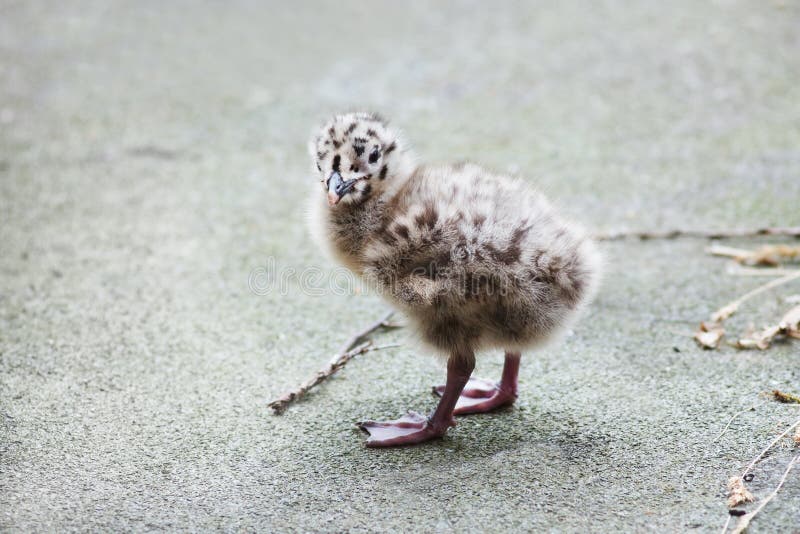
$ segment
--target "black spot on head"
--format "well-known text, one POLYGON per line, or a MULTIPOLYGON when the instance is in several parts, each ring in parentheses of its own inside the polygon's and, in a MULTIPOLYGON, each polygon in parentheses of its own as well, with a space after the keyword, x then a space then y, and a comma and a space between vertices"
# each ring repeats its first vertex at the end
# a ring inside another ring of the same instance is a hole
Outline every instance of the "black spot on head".
POLYGON ((318 159, 324 159, 327 155, 328 152, 326 151, 324 152, 317 152, 317 155, 318 159))
POLYGON ((354 149, 357 156, 357 157, 361 157, 363 154, 365 150, 365 146, 362 144, 356 144, 355 146, 354 144, 354 149))
POLYGON ((331 126, 328 131, 328 133, 331 137, 335 135, 335 130, 334 126, 331 126))
POLYGON ((359 168, 357 164, 351 164, 350 169, 351 172, 358 172, 359 170, 359 168))
POLYGON ((395 150, 396 148, 396 144, 397 143, 393 142, 385 149, 384 154, 388 154, 395 150))
POLYGON ((334 138, 333 143, 334 147, 338 149, 341 145, 341 142, 335 139, 334 138))
POLYGON ((365 144, 369 141, 365 138, 361 137, 358 137, 354 138, 354 143, 359 144, 365 144))
POLYGON ((380 156, 380 151, 378 146, 376 144, 373 149, 369 156, 368 160, 370 164, 372 164, 376 163, 380 156))
POLYGON ((321 172, 322 171, 321 167, 319 163, 316 163, 316 166, 318 170, 319 171, 321 172))
POLYGON ((357 127, 357 123, 354 122, 348 126, 345 133, 348 135, 353 132, 356 128, 357 127))
POLYGON ((368 129, 366 133, 367 133, 368 136, 372 137, 376 137, 377 135, 377 133, 372 129, 368 129))
POLYGON ((384 164, 380 171, 379 175, 379 179, 383 181, 386 177, 388 170, 388 166, 384 164))
POLYGON ((341 161, 340 154, 339 156, 338 154, 334 156, 333 161, 332 167, 333 171, 338 172, 340 172, 340 159, 341 161))

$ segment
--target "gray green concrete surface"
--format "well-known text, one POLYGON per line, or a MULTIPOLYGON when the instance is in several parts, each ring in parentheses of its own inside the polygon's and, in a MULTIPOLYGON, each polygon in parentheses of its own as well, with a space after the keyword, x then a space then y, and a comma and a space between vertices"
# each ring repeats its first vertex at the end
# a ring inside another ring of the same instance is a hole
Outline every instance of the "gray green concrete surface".
MULTIPOLYGON (((774 388, 800 393, 800 344, 781 343, 767 352, 701 351, 690 333, 714 308, 765 281, 726 274, 726 261, 708 256, 702 240, 603 243, 608 266, 603 287, 584 319, 562 343, 523 357, 519 404, 501 413, 465 418, 443 440, 408 449, 367 450, 353 421, 433 408, 430 386, 443 380, 443 364, 418 349, 402 329, 382 336, 403 346, 363 356, 281 417, 271 415, 265 403, 313 373, 353 329, 378 317, 387 306, 374 295, 301 290, 301 279, 290 280, 286 290, 256 294, 248 288, 249 276, 274 258, 276 269, 332 268, 306 236, 303 207, 311 180, 305 145, 311 126, 334 111, 365 108, 380 111, 402 128, 424 161, 473 160, 524 176, 592 230, 738 227, 800 224, 800 4, 792 1, 675 2, 228 2, 4 1, 0 3, 0 531, 57 531, 499 531, 719 531, 727 517, 724 483, 800 413, 800 407, 774 403, 758 394, 774 388), (749 407, 720 439, 714 439, 734 413, 749 407)), ((795 470, 780 493, 753 522, 751 532, 794 532, 800 530, 800 471, 795 470)), ((796 283, 752 301, 729 321, 733 334, 774 320, 788 307, 785 296, 800 293, 796 283)), ((751 490, 763 499, 794 453, 786 441, 758 466, 751 490)), ((499 376, 501 356, 493 353, 478 360, 478 376, 499 376)), ((747 246, 783 240, 739 239, 725 244, 747 246)))

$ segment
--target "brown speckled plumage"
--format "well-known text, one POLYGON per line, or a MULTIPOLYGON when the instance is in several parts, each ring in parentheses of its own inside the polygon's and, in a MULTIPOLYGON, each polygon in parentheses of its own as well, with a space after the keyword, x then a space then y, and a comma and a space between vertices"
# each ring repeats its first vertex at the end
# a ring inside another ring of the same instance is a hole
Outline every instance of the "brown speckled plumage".
POLYGON ((564 328, 592 294, 598 278, 599 260, 593 244, 579 228, 559 217, 544 197, 520 180, 491 172, 473 164, 463 163, 452 166, 418 166, 395 133, 384 122, 368 114, 351 114, 334 117, 311 142, 311 153, 323 179, 330 172, 333 157, 341 158, 340 170, 354 165, 382 179, 358 178, 352 195, 346 195, 338 205, 328 208, 321 193, 313 201, 312 230, 321 244, 329 249, 338 260, 374 286, 410 317, 425 342, 445 354, 491 348, 518 350, 542 343, 564 328), (323 147, 329 139, 340 148, 327 155, 323 147), (367 157, 378 146, 379 159, 371 162, 367 157))
POLYGON ((442 398, 429 418, 413 412, 391 422, 362 421, 358 426, 370 434, 367 445, 374 447, 408 445, 442 437, 454 422, 452 416, 487 412, 513 403, 517 396, 517 379, 522 349, 541 344, 566 328, 595 291, 600 263, 594 245, 579 228, 559 217, 544 197, 518 179, 500 175, 469 163, 446 166, 418 165, 400 137, 378 116, 365 113, 354 113, 333 117, 312 139, 309 149, 325 195, 315 192, 311 200, 311 229, 318 243, 407 314, 424 342, 447 358, 447 383, 432 390, 442 398), (505 361, 501 380, 497 383, 471 378, 477 350, 492 348, 505 349, 505 361))

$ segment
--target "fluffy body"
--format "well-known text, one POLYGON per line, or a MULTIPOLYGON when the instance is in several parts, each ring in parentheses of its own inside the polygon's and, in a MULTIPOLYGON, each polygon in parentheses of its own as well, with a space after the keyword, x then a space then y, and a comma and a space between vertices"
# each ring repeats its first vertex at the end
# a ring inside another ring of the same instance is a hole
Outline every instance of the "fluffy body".
POLYGON ((329 208, 319 191, 312 198, 311 230, 317 242, 409 316, 424 342, 443 355, 468 354, 493 347, 517 352, 544 343, 569 326, 596 289, 601 263, 594 245, 580 228, 560 217, 545 198, 519 179, 494 173, 474 164, 433 166, 418 165, 397 134, 379 118, 368 114, 339 115, 323 127, 311 144, 312 157, 325 186, 325 176, 335 170, 355 182, 355 188, 338 204, 329 208))

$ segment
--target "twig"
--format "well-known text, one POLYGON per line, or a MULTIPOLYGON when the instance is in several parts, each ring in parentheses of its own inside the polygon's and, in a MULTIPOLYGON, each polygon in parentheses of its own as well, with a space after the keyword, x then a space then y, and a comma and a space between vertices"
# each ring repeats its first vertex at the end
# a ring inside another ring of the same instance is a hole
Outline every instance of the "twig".
POLYGON ((737 259, 745 257, 751 254, 751 251, 744 249, 737 248, 721 245, 712 245, 706 249, 706 252, 714 256, 722 256, 737 259))
POLYGON ((796 427, 800 426, 800 419, 799 419, 791 425, 782 433, 777 437, 754 459, 747 467, 743 472, 741 476, 742 480, 750 472, 757 462, 761 460, 766 453, 777 443, 796 427))
POLYGON ((728 422, 724 428, 716 437, 711 440, 711 444, 715 442, 726 433, 733 421, 740 415, 748 411, 751 411, 755 409, 755 405, 748 408, 740 411, 735 414, 730 418, 728 422))
POLYGON ((712 245, 705 250, 712 255, 734 258, 732 259, 741 264, 774 267, 780 266, 782 261, 794 261, 800 257, 800 247, 780 244, 764 245, 754 251, 719 245, 712 245))
POLYGON ((771 227, 747 229, 721 230, 717 231, 706 229, 677 229, 665 231, 629 231, 611 232, 595 235, 594 239, 605 241, 621 240, 631 238, 642 240, 665 239, 674 239, 684 237, 693 238, 716 239, 739 237, 753 237, 769 235, 774 236, 781 236, 800 237, 800 226, 796 227, 771 227))
POLYGON ((711 315, 709 322, 701 322, 698 330, 695 332, 693 337, 700 346, 705 349, 716 349, 725 333, 723 326, 724 321, 734 314, 738 309, 740 305, 755 296, 776 287, 800 278, 800 269, 780 278, 772 280, 762 285, 720 308, 711 315))
POLYGON ((728 529, 728 527, 732 518, 733 517, 729 514, 723 527, 721 531, 721 534, 726 534, 728 529))
POLYGON ((369 335, 378 330, 398 327, 388 322, 394 313, 390 311, 379 320, 353 335, 347 341, 332 358, 326 367, 317 372, 314 376, 296 388, 285 393, 281 397, 267 404, 276 415, 282 414, 291 403, 301 398, 310 390, 340 370, 352 359, 357 355, 376 350, 400 346, 396 344, 373 346, 368 339, 369 335))
POLYGON ((389 311, 380 319, 354 335, 349 339, 345 343, 339 350, 337 354, 343 354, 353 349, 357 345, 366 340, 369 335, 375 331, 384 328, 392 328, 396 327, 388 322, 394 314, 394 311, 389 311))
POLYGON ((751 298, 771 289, 800 278, 800 271, 799 271, 771 281, 747 293, 719 309, 711 317, 712 321, 717 322, 721 322, 728 318, 735 313, 740 305, 751 298))
POLYGON ((789 462, 789 463, 783 475, 775 489, 763 500, 761 502, 757 508, 751 512, 742 516, 731 534, 740 534, 748 527, 752 519, 773 499, 784 484, 790 472, 800 460, 800 453, 789 462))
POLYGON ((340 370, 352 359, 358 355, 377 350, 401 346, 398 344, 390 344, 374 346, 368 341, 349 351, 336 356, 327 367, 319 371, 310 379, 299 386, 295 389, 286 393, 276 400, 269 403, 268 405, 273 411, 275 415, 280 415, 285 411, 289 404, 301 398, 311 389, 315 387, 340 370))
POLYGON ((770 449, 796 427, 800 427, 800 419, 799 419, 777 437, 754 459, 751 462, 745 469, 741 475, 731 477, 728 482, 728 505, 730 509, 747 502, 752 502, 754 499, 753 495, 746 489, 745 482, 751 480, 746 478, 748 474, 770 449))

